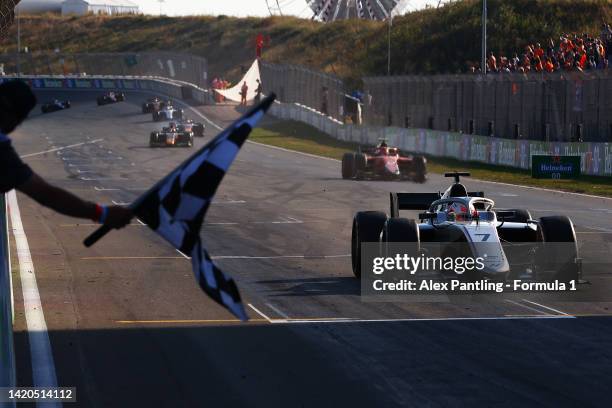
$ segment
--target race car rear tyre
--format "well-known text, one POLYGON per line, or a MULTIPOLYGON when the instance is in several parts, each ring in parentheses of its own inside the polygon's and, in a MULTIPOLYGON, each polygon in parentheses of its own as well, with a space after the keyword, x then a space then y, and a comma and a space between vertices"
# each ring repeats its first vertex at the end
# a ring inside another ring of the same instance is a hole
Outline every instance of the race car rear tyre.
POLYGON ((364 154, 360 153, 356 153, 354 156, 354 160, 356 172, 363 172, 366 170, 367 164, 367 158, 364 154))
POLYGON ((153 121, 157 122, 161 120, 161 114, 160 116, 159 112, 153 112, 152 115, 153 121))
POLYGON ((387 218, 387 214, 376 211, 364 211, 356 214, 353 220, 351 243, 351 257, 353 273, 355 277, 360 278, 362 269, 361 260, 362 244, 366 242, 380 243, 380 236, 387 218))
POLYGON ((349 179, 355 177, 355 153, 345 153, 342 158, 342 164, 341 171, 343 179, 349 179))
POLYGON ((533 219, 529 211, 525 209, 496 209, 496 211, 511 211, 515 213, 514 216, 508 217, 504 217, 503 221, 506 222, 510 222, 525 223, 529 220, 533 219))
POLYGON ((578 281, 580 277, 580 268, 576 261, 578 257, 578 250, 576 236, 572 221, 566 216, 549 216, 540 218, 540 227, 543 240, 543 252, 539 258, 540 264, 544 269, 552 267, 555 272, 551 279, 563 282, 568 282, 572 280, 578 281))
POLYGON ((184 111, 181 109, 180 109, 175 112, 176 118, 177 119, 182 120, 184 115, 184 111))
POLYGON ((194 135, 200 137, 204 137, 204 126, 202 125, 194 125, 193 128, 194 135))
POLYGON ((416 156, 418 157, 414 157, 414 165, 413 167, 415 175, 414 177, 414 181, 418 183, 424 183, 426 180, 427 169, 426 168, 426 158, 422 156, 416 156))
POLYGON ((69 101, 65 101, 64 106, 65 104, 65 108, 71 108, 71 102, 69 101))
POLYGON ((152 132, 150 135, 150 139, 149 146, 152 147, 156 147, 157 143, 157 134, 156 132, 152 132))

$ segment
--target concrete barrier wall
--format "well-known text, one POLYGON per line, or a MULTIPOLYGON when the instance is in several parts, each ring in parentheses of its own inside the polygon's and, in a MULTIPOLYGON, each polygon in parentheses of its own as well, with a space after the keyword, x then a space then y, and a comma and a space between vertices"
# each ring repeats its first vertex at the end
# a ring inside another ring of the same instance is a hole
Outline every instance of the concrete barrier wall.
MULTIPOLYGON (((108 76, 45 76, 25 75, 19 77, 25 81, 34 89, 60 89, 83 90, 121 90, 125 91, 136 90, 145 90, 162 94, 175 99, 184 99, 187 89, 190 98, 201 104, 209 104, 213 103, 210 93, 206 90, 185 82, 156 77, 108 76)), ((0 78, 0 83, 4 81, 15 79, 15 76, 4 76, 0 78)))
POLYGON ((302 105, 277 103, 271 109, 271 114, 279 118, 297 120, 310 125, 339 140, 367 145, 375 145, 379 138, 387 138, 390 143, 410 152, 427 154, 432 156, 453 158, 466 161, 475 161, 489 164, 527 169, 531 167, 531 155, 538 154, 581 156, 582 174, 602 176, 612 176, 612 143, 586 143, 545 142, 530 140, 515 140, 450 132, 412 128, 345 125, 334 119, 302 105))

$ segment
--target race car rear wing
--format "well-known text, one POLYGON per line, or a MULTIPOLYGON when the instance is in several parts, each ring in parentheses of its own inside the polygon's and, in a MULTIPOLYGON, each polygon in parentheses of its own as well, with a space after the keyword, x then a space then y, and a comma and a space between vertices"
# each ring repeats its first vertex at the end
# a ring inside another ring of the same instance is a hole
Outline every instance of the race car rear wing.
MULTIPOLYGON (((390 217, 399 217, 399 210, 427 210, 434 201, 441 199, 442 196, 440 192, 434 193, 398 193, 390 192, 390 217)), ((484 197, 484 192, 468 192, 468 197, 484 197)))
POLYGON ((441 194, 439 192, 435 193, 398 193, 390 192, 390 217, 399 217, 399 210, 428 210, 432 202, 441 198, 441 194))

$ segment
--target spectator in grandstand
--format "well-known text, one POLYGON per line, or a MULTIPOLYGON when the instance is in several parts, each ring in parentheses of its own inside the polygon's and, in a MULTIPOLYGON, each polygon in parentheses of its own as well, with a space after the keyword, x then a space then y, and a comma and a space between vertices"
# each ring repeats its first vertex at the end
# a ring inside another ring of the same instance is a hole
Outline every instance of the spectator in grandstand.
POLYGON ((19 80, 13 80, 0 84, 0 193, 5 193, 15 189, 27 195, 39 203, 62 214, 78 218, 89 219, 112 228, 121 228, 128 224, 133 216, 132 212, 128 207, 114 206, 106 206, 83 200, 71 193, 61 188, 51 185, 24 163, 14 149, 8 134, 12 133, 28 115, 36 103, 36 98, 27 84, 19 80))
MULTIPOLYGON (((545 73, 550 73, 563 70, 568 71, 582 71, 608 69, 612 52, 612 29, 609 24, 603 24, 599 38, 585 33, 579 34, 562 34, 559 38, 558 47, 552 37, 543 45, 539 43, 525 45, 523 54, 513 53, 513 57, 509 59, 502 54, 497 56, 491 51, 487 58, 487 72, 496 73, 507 73, 511 72, 526 73, 532 72, 545 73)), ((475 73, 479 72, 476 65, 469 65, 471 72, 475 73)))
POLYGON ((492 72, 497 72, 498 68, 497 67, 497 62, 494 52, 490 52, 489 59, 488 57, 487 64, 487 71, 492 72))

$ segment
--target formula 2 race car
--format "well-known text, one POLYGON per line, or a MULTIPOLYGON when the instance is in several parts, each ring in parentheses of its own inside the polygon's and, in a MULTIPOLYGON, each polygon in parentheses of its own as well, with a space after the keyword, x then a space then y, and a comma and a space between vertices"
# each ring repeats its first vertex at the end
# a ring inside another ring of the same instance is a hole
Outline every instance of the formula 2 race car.
POLYGON ((385 251, 385 246, 392 247, 394 243, 411 243, 412 250, 422 251, 424 247, 437 245, 441 248, 462 246, 470 252, 469 256, 484 259, 482 269, 475 275, 463 275, 466 279, 487 278, 502 281, 518 278, 528 280, 570 282, 579 283, 582 272, 573 222, 567 216, 546 216, 534 221, 527 209, 497 209, 493 200, 484 197, 484 192, 468 192, 458 179, 470 173, 446 173, 445 177, 455 177, 455 182, 443 193, 390 193, 390 215, 377 211, 358 212, 353 218, 351 251, 353 274, 359 278, 362 273, 362 255, 363 243, 376 242, 380 251, 385 251), (427 210, 418 215, 419 221, 399 216, 400 210, 427 210))
POLYGON ((97 105, 99 106, 125 101, 125 94, 121 92, 110 91, 102 95, 97 98, 97 105))
POLYGON ((159 111, 152 112, 152 118, 155 122, 167 120, 182 120, 184 113, 182 109, 176 109, 169 100, 159 111))
POLYGON ((61 110, 67 109, 71 107, 71 105, 70 101, 64 101, 54 100, 50 102, 42 105, 41 106, 41 111, 43 114, 48 113, 55 112, 61 110))
POLYGON ((165 102, 161 100, 161 99, 157 97, 153 97, 142 103, 142 113, 144 114, 156 112, 163 108, 165 106, 165 102))
POLYGON ((151 132, 149 143, 150 147, 193 147, 194 132, 190 130, 186 130, 182 125, 178 125, 173 122, 167 127, 163 127, 161 132, 151 132))
POLYGON ((426 158, 422 156, 405 155, 401 153, 399 149, 394 147, 388 147, 385 140, 381 140, 378 146, 374 148, 361 149, 356 153, 344 153, 342 160, 341 174, 343 179, 354 179, 375 178, 391 180, 396 179, 409 179, 421 183, 426 181, 426 158))
POLYGON ((204 137, 205 129, 205 125, 199 122, 195 122, 189 119, 179 121, 176 125, 179 131, 188 131, 193 132, 194 136, 199 137, 204 137))

